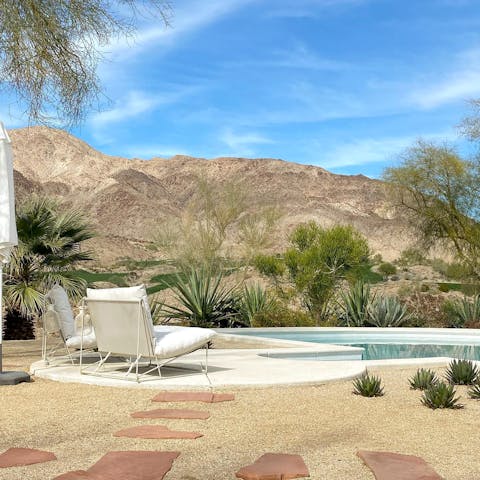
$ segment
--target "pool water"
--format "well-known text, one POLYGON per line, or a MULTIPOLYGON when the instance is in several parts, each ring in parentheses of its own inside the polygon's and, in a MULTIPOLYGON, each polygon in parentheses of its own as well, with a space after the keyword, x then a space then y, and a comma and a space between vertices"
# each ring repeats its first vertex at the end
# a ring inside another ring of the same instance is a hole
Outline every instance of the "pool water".
POLYGON ((480 345, 449 345, 443 344, 441 345, 435 344, 363 344, 347 344, 351 346, 360 347, 364 349, 363 356, 364 360, 396 359, 413 358, 442 357, 448 357, 475 360, 480 360, 480 345))
POLYGON ((397 333, 392 331, 386 333, 378 331, 338 332, 289 332, 273 329, 267 332, 250 329, 247 331, 238 331, 234 334, 317 343, 324 343, 364 348, 363 360, 400 359, 438 357, 445 357, 480 360, 480 337, 469 334, 468 330, 464 332, 458 332, 454 335, 447 331, 440 335, 430 332, 410 330, 397 333))

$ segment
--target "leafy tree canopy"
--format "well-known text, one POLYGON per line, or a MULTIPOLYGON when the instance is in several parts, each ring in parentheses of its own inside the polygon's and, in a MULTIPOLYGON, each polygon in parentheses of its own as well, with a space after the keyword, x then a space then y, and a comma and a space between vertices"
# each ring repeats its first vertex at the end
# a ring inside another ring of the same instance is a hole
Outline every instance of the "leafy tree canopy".
POLYGON ((139 16, 155 15, 167 26, 171 13, 171 6, 163 0, 0 0, 0 86, 13 91, 25 104, 31 121, 43 123, 61 122, 67 124, 77 124, 83 117, 86 110, 98 102, 101 89, 96 70, 99 61, 102 57, 102 49, 115 37, 133 35, 137 26, 139 16))
POLYGON ((405 213, 411 224, 417 231, 423 247, 429 248, 436 244, 452 247, 459 258, 472 267, 476 274, 480 274, 480 187, 480 172, 478 160, 471 161, 462 159, 450 145, 440 145, 420 140, 403 154, 399 166, 386 169, 383 178, 389 183, 392 202, 405 213))

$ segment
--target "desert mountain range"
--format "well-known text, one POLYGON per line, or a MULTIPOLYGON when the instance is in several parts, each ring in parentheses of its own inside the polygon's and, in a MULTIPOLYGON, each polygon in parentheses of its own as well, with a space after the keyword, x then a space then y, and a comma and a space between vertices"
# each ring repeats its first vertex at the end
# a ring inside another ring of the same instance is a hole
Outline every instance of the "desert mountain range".
POLYGON ((102 265, 107 265, 119 257, 150 258, 156 254, 147 248, 155 229, 160 227, 165 219, 179 214, 193 195, 200 175, 213 179, 220 185, 237 178, 248 186, 252 210, 260 202, 280 207, 282 214, 275 240, 276 247, 280 248, 284 245, 288 234, 295 225, 313 219, 326 226, 337 223, 353 225, 366 236, 373 252, 382 254, 385 259, 393 259, 407 246, 408 238, 404 222, 388 207, 382 183, 361 175, 351 176, 333 174, 319 167, 297 164, 277 159, 214 158, 210 160, 177 155, 170 158, 154 158, 150 160, 130 159, 105 155, 65 131, 44 127, 30 127, 10 131, 13 148, 17 203, 33 192, 51 195, 79 208, 89 216, 98 234, 97 238, 90 243, 102 265))

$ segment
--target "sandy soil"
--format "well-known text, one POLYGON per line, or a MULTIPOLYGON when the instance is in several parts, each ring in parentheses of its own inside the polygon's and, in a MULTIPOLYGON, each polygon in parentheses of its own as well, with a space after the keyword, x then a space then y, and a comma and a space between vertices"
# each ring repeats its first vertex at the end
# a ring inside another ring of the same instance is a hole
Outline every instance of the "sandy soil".
MULTIPOLYGON (((480 441, 480 402, 467 398, 465 387, 457 389, 466 408, 459 410, 433 411, 421 405, 419 393, 409 389, 407 380, 415 369, 374 369, 384 380, 386 396, 369 399, 353 395, 351 381, 336 382, 316 386, 235 390, 236 401, 220 404, 183 404, 185 406, 210 411, 210 420, 136 420, 129 417, 129 413, 160 406, 149 403, 155 392, 118 388, 111 388, 58 383, 37 379, 33 383, 1 388, 0 431, 0 451, 15 446, 45 449, 55 453, 59 461, 0 471, 1 480, 46 480, 69 470, 86 469, 109 450, 148 450, 181 451, 166 480, 220 480, 235 479, 234 472, 266 452, 296 453, 302 455, 310 471, 312 479, 355 480, 373 479, 373 475, 355 455, 357 449, 385 450, 422 456, 447 480, 472 480, 480 478, 480 457, 477 452, 480 441), (196 440, 141 440, 116 438, 111 435, 117 430, 142 423, 157 423, 184 430, 201 431, 205 436, 196 440)), ((39 357, 39 342, 6 342, 4 348, 4 365, 6 369, 27 368, 30 361, 39 357)), ((162 404, 168 409, 182 404, 162 404)))

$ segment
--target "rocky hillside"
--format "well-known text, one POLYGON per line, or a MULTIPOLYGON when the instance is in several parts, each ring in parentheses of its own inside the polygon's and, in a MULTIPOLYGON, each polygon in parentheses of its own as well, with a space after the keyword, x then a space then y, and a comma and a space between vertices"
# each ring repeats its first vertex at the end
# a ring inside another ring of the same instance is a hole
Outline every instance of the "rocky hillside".
POLYGON ((221 184, 236 179, 248 185, 252 209, 260 202, 279 206, 283 215, 275 244, 280 248, 285 242, 286 236, 296 224, 313 219, 325 225, 336 223, 351 223, 367 237, 374 252, 379 252, 386 258, 395 258, 406 245, 408 238, 404 223, 387 208, 382 183, 363 176, 335 175, 321 168, 291 163, 275 159, 218 158, 210 160, 176 155, 170 159, 154 158, 150 160, 128 159, 105 155, 66 132, 45 127, 32 127, 10 131, 13 144, 17 202, 33 192, 44 193, 55 196, 87 212, 100 236, 91 245, 102 263, 106 264, 120 257, 145 258, 152 256, 152 252, 146 248, 155 229, 160 227, 165 219, 181 212, 194 193, 198 175, 206 176, 221 184))

